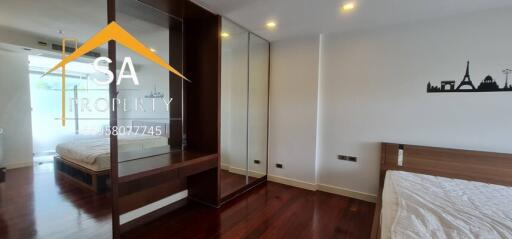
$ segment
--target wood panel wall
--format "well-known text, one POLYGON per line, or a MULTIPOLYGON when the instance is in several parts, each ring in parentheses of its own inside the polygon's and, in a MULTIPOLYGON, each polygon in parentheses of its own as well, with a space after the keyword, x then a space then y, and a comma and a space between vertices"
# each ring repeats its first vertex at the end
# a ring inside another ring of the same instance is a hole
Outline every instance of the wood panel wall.
MULTIPOLYGON (((210 12, 188 1, 184 5, 183 29, 184 67, 184 73, 193 83, 185 82, 184 93, 185 107, 184 126, 186 134, 185 145, 185 150, 218 154, 220 146, 220 72, 221 43, 219 35, 221 26, 221 17, 210 12)), ((218 206, 220 199, 220 172, 220 161, 217 157, 217 168, 188 177, 189 197, 213 206, 218 206)))
POLYGON ((198 151, 206 153, 217 153, 219 148, 219 130, 220 102, 219 98, 220 84, 220 17, 192 3, 187 1, 185 5, 183 22, 184 30, 183 28, 184 40, 183 44, 184 50, 184 75, 193 82, 191 83, 185 82, 185 105, 186 109, 185 118, 185 127, 186 137, 185 150, 198 151))

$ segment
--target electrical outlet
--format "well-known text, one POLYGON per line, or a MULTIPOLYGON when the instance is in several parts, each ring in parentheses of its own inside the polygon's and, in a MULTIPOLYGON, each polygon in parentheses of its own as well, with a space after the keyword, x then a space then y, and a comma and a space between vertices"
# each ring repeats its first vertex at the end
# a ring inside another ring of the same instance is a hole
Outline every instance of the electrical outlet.
POLYGON ((260 164, 260 160, 254 160, 254 164, 260 164))
POLYGON ((341 155, 337 155, 337 159, 340 160, 353 162, 357 162, 357 157, 351 156, 341 155))
POLYGON ((276 163, 276 167, 279 168, 283 168, 283 165, 278 163, 277 165, 276 163))
POLYGON ((347 156, 343 155, 339 155, 338 154, 337 159, 342 160, 347 160, 347 156))

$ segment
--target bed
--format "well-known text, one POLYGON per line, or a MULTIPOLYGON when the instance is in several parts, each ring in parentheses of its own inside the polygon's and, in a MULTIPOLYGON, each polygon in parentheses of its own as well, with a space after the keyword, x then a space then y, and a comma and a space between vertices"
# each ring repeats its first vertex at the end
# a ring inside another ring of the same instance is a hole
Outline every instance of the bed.
POLYGON ((383 143, 381 157, 381 176, 379 193, 372 231, 372 238, 512 238, 512 170, 512 155, 508 154, 406 145, 383 143), (403 155, 401 163, 399 163, 399 150, 403 155))
MULTIPOLYGON (((102 137, 104 138, 80 140, 62 143, 56 146, 56 150, 57 156, 54 157, 55 171, 71 179, 77 183, 90 189, 97 192, 103 192, 109 189, 110 151, 110 137, 102 137)), ((167 127, 165 123, 160 123, 137 121, 133 121, 132 124, 133 129, 140 127, 154 127, 158 126, 161 129, 158 135, 138 132, 134 133, 118 135, 118 150, 121 155, 124 152, 142 152, 168 145, 168 138, 167 127)), ((120 158, 119 160, 125 160, 120 158)))

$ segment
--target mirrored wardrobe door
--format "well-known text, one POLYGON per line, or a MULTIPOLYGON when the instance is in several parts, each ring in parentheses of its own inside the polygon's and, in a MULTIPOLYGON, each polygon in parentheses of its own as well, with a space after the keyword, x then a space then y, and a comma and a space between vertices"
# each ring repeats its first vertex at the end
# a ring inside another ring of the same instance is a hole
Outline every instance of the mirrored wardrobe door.
POLYGON ((251 33, 250 35, 249 54, 249 86, 248 129, 248 181, 251 182, 266 175, 267 168, 268 114, 268 98, 269 76, 269 42, 251 33))
POLYGON ((224 197, 238 190, 246 185, 247 181, 247 133, 248 111, 248 51, 249 36, 249 32, 228 20, 223 19, 221 36, 222 40, 221 95, 221 185, 221 197, 224 197))

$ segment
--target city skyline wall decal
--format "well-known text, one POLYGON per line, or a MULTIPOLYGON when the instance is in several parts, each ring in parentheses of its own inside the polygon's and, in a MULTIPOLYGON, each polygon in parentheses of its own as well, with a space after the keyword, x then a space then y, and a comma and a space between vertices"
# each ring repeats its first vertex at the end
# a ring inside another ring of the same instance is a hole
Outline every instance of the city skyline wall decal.
POLYGON ((457 86, 456 81, 441 81, 440 86, 435 86, 428 82, 427 87, 427 93, 439 93, 472 92, 491 92, 512 91, 512 82, 509 82, 509 76, 512 76, 512 69, 504 69, 502 72, 505 78, 505 82, 504 86, 500 88, 499 84, 489 75, 484 78, 476 88, 471 79, 469 69, 470 63, 468 60, 467 62, 466 72, 462 80, 457 86))

